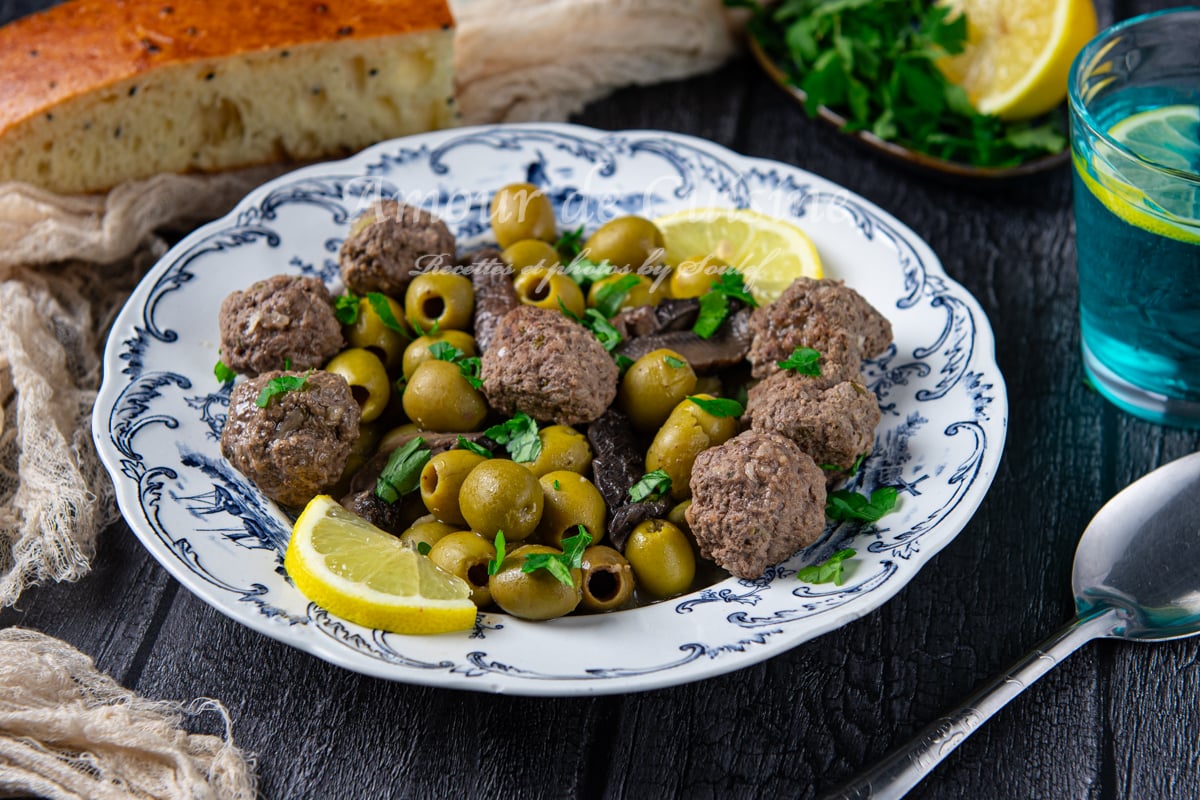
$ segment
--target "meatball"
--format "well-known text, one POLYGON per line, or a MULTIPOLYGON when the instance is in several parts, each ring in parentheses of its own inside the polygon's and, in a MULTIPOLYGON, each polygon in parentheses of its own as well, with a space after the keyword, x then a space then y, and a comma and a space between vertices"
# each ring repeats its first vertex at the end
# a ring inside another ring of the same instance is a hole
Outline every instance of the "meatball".
POLYGON ((524 304, 505 315, 496 329, 490 347, 482 356, 481 373, 484 394, 492 408, 509 415, 522 411, 539 420, 571 425, 593 421, 605 411, 616 396, 619 371, 614 361, 593 334, 557 311, 524 304))
POLYGON ((320 367, 343 347, 341 327, 335 315, 333 299, 325 285, 315 277, 277 275, 253 284, 244 291, 235 291, 223 300, 219 313, 221 360, 234 371, 252 376, 272 370, 281 370, 289 367, 301 370, 320 367))
POLYGON ((857 381, 832 382, 821 378, 794 375, 780 370, 749 390, 745 419, 755 431, 777 433, 793 441, 823 469, 830 483, 845 478, 860 456, 871 451, 874 441, 874 433, 881 417, 876 396, 857 381))
POLYGON ((748 356, 754 377, 763 378, 779 370, 776 362, 787 359, 797 347, 810 347, 821 352, 822 375, 839 380, 856 379, 860 371, 862 359, 872 357, 882 352, 893 338, 890 322, 854 290, 844 285, 843 281, 799 278, 790 285, 777 300, 754 311, 750 325, 753 338, 748 356))
POLYGON ((356 219, 340 249, 338 257, 341 277, 348 288, 357 293, 378 292, 401 299, 413 275, 453 265, 456 252, 455 238, 443 222, 428 211, 393 200, 383 200, 356 219))
POLYGON ((332 487, 341 477, 352 447, 359 434, 360 410, 345 379, 332 373, 316 371, 307 374, 298 372, 269 372, 235 386, 231 393, 229 410, 221 438, 222 453, 231 464, 252 480, 267 497, 286 505, 302 505, 319 493, 332 487), (260 393, 273 379, 285 376, 305 379, 301 388, 273 394, 262 408, 256 403, 260 393))
POLYGON ((760 577, 767 568, 817 540, 825 528, 826 479, 820 467, 792 441, 777 434, 749 430, 697 456, 690 482, 693 497, 685 516, 702 554, 739 578, 750 579, 760 577))

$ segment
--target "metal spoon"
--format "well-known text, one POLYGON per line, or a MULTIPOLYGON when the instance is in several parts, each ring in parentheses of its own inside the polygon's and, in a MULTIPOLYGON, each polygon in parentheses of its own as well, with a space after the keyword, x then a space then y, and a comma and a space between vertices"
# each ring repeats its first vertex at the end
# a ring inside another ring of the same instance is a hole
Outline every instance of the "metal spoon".
POLYGON ((975 730, 1023 690, 1087 642, 1100 637, 1155 642, 1200 634, 1200 452, 1163 465, 1125 488, 1102 507, 1084 531, 1075 554, 1072 583, 1078 613, 1071 621, 1001 676, 985 686, 954 711, 930 724, 912 741, 831 795, 826 800, 853 800, 901 798, 975 730))

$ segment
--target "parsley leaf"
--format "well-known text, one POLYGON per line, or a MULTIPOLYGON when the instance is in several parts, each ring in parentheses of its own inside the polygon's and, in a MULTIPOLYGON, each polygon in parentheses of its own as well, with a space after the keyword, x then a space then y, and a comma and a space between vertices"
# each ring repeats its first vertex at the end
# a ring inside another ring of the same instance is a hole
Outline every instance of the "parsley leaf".
POLYGON ((452 363, 464 356, 463 351, 446 341, 438 341, 429 345, 428 352, 434 359, 446 361, 452 363))
POLYGON ((575 584, 571 571, 581 567, 583 552, 593 539, 583 526, 579 525, 577 534, 562 540, 563 553, 534 553, 526 555, 521 567, 523 573, 531 573, 538 569, 545 569, 565 586, 573 588, 575 584))
POLYGON ((648 499, 652 500, 661 498, 671 489, 671 478, 663 469, 657 469, 645 474, 642 478, 632 485, 628 491, 628 495, 633 502, 640 502, 648 499))
POLYGON ((256 405, 261 408, 266 408, 273 397, 289 392, 301 390, 306 385, 308 376, 314 371, 310 369, 302 376, 283 375, 270 379, 260 392, 256 400, 256 405))
POLYGON ((758 304, 745 285, 743 274, 737 269, 725 269, 719 275, 710 291, 717 291, 727 296, 741 301, 752 308, 756 308, 758 304))
POLYGON ((844 578, 844 561, 855 555, 855 550, 847 548, 837 552, 821 563, 804 567, 797 572, 797 578, 802 581, 815 584, 827 583, 831 582, 836 585, 842 585, 844 578))
POLYGON ((592 283, 612 274, 613 270, 611 266, 607 261, 595 262, 585 257, 579 256, 570 261, 564 269, 567 276, 572 278, 585 292, 592 283))
POLYGON ((555 479, 552 484, 555 491, 560 491, 561 489, 561 485, 559 480, 555 479))
POLYGON ((705 340, 714 334, 729 314, 729 298, 735 298, 752 307, 757 307, 757 303, 745 287, 742 275, 739 271, 732 269, 725 269, 713 283, 709 291, 699 298, 699 312, 692 331, 705 340))
POLYGON ((572 312, 566 307, 560 297, 558 303, 563 314, 573 321, 583 326, 593 333, 607 351, 611 353, 622 341, 621 334, 601 312, 594 308, 588 308, 582 318, 572 312))
POLYGON ((684 360, 668 354, 663 357, 664 362, 669 366, 676 369, 679 369, 687 366, 687 362, 684 360))
POLYGON ((448 342, 438 341, 431 344, 428 348, 428 352, 434 359, 446 361, 457 365, 461 373, 471 386, 476 389, 482 388, 483 383, 481 377, 481 359, 475 356, 469 357, 462 351, 448 342))
POLYGON ((496 575, 505 558, 506 542, 503 530, 498 530, 494 539, 495 555, 488 563, 487 570, 489 576, 496 575))
POLYGON ((345 293, 337 297, 335 301, 335 316, 342 325, 351 326, 357 322, 360 308, 360 298, 351 291, 346 290, 345 293))
POLYGON ((619 377, 623 377, 630 366, 631 366, 636 362, 631 358, 622 354, 615 354, 614 358, 619 370, 619 377))
POLYGON ((621 304, 632 289, 639 285, 641 281, 639 276, 633 273, 622 275, 611 281, 598 285, 595 291, 595 308, 607 318, 612 318, 620 309, 621 304))
POLYGON ((222 360, 218 359, 214 366, 214 374, 218 381, 223 384, 228 383, 236 379, 237 373, 226 365, 222 360))
POLYGON ((569 262, 575 259, 582 252, 584 226, 582 225, 572 231, 564 231, 554 245, 561 257, 569 262))
POLYGON ((387 297, 381 293, 375 292, 370 292, 365 295, 372 309, 380 319, 384 326, 407 337, 407 331, 394 315, 387 297))
POLYGON ((417 552, 421 555, 428 555, 432 548, 432 547, 428 542, 424 541, 419 541, 417 544, 417 552))
POLYGON ((416 437, 403 446, 392 452, 377 481, 374 494, 386 503, 395 503, 404 495, 413 491, 417 488, 421 471, 431 457, 431 451, 425 447, 425 441, 420 437, 416 437))
POLYGON ((739 417, 745 412, 742 404, 735 400, 724 398, 709 398, 698 396, 689 396, 685 398, 712 416, 719 418, 739 417))
POLYGON ((865 495, 846 490, 831 491, 827 497, 826 516, 836 521, 851 521, 874 522, 895 508, 898 498, 898 490, 894 487, 886 486, 874 489, 869 499, 865 495))
POLYGON ((820 359, 822 354, 813 348, 805 347, 797 347, 787 359, 777 362, 777 366, 783 370, 792 370, 798 374, 813 376, 821 376, 820 359))
POLYGON ((467 439, 463 436, 459 435, 457 438, 457 447, 485 458, 492 458, 493 456, 490 450, 477 443, 467 439))
POLYGON ((522 412, 518 412, 510 420, 491 427, 484 431, 484 436, 505 447, 513 461, 526 463, 534 461, 540 453, 542 448, 536 421, 522 412))

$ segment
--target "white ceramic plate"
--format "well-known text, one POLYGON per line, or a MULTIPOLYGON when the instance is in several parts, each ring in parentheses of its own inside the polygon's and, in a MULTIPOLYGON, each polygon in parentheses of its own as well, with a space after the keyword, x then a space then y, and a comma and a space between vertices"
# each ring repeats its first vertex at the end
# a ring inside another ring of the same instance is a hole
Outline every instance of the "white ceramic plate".
POLYGON ((114 480, 122 513, 145 546, 183 585, 233 620, 346 668, 389 679, 470 690, 545 695, 627 692, 684 683, 756 663, 860 617, 889 599, 962 529, 978 506, 994 476, 1006 433, 1007 403, 988 322, 976 301, 946 275, 929 246, 887 213, 827 180, 788 165, 743 157, 703 140, 654 131, 605 132, 568 125, 520 125, 443 131, 383 143, 344 161, 311 166, 253 190, 230 214, 188 235, 150 271, 115 322, 105 353, 105 376, 94 414, 94 439, 114 480), (429 637, 401 636, 349 624, 310 604, 287 580, 282 564, 291 521, 220 457, 218 440, 229 398, 211 371, 218 357, 217 311, 227 293, 277 273, 311 273, 337 285, 336 251, 355 213, 383 192, 422 205, 447 220, 464 249, 487 241, 487 202, 499 186, 524 179, 545 185, 569 225, 585 222, 589 230, 613 216, 634 212, 653 217, 688 207, 739 206, 793 219, 815 241, 830 277, 843 278, 892 320, 895 345, 864 369, 883 410, 875 450, 850 488, 900 487, 899 508, 874 526, 831 525, 820 541, 753 581, 730 579, 681 598, 633 610, 529 624, 500 614, 481 614, 473 631, 429 637), (857 551, 841 587, 798 582, 796 571, 846 545, 857 551))

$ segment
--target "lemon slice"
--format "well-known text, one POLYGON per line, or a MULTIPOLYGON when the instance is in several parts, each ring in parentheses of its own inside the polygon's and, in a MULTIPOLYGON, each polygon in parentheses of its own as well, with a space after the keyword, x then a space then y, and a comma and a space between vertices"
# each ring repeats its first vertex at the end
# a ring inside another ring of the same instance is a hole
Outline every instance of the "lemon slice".
POLYGON ((742 272, 746 285, 760 305, 773 301, 798 277, 822 278, 823 272, 816 246, 801 229, 786 221, 746 209, 703 208, 686 210, 656 219, 655 223, 663 234, 668 265, 676 265, 685 260, 705 256, 714 256, 742 272))
POLYGON ((1062 102, 1067 95, 1067 80, 1071 64, 1076 54, 1097 32, 1097 18, 1091 0, 941 0, 942 4, 968 16, 968 43, 963 53, 939 61, 939 67, 950 81, 963 86, 973 106, 982 113, 1013 119, 1032 117, 1050 110, 1062 102))
POLYGON ((1200 105, 1173 105, 1158 108, 1131 115, 1112 126, 1109 132, 1112 137, 1127 146, 1138 155, 1157 164, 1195 174, 1200 173, 1200 105))
POLYGON ((328 495, 318 495, 309 502, 293 527, 284 562, 287 573, 304 596, 335 615, 367 627, 408 634, 429 634, 468 629, 475 624, 476 610, 468 583, 445 571, 401 541, 345 509, 328 495))

